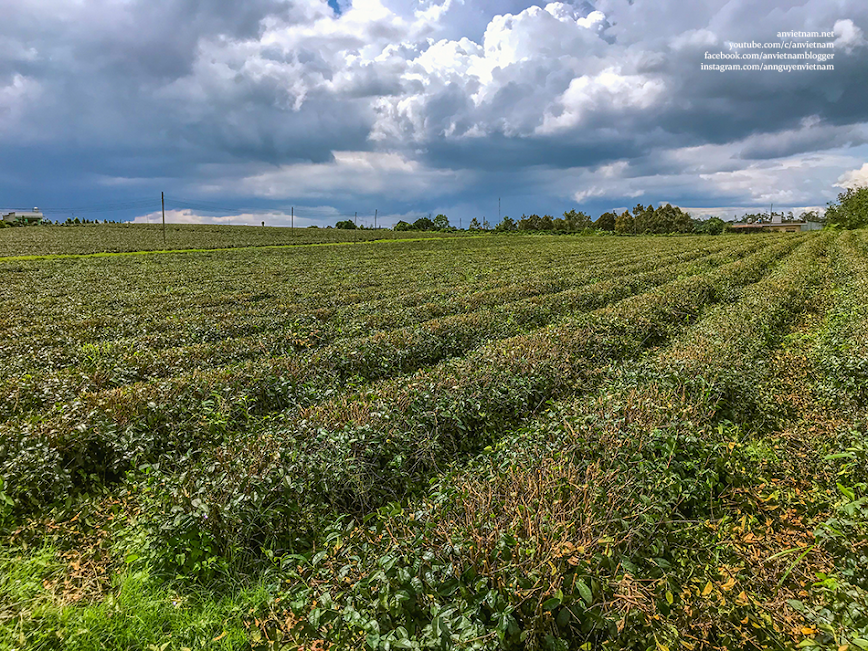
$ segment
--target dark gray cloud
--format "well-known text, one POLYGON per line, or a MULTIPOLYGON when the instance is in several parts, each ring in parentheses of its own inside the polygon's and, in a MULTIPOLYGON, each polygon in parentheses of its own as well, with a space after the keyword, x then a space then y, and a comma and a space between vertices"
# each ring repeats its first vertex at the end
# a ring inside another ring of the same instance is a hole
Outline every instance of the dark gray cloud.
POLYGON ((863 165, 868 137, 868 6, 860 0, 808 0, 797 6, 783 0, 711 0, 707 2, 604 0, 552 3, 511 0, 213 0, 82 0, 12 0, 0 28, 6 46, 0 54, 0 200, 14 206, 49 201, 57 205, 130 199, 168 187, 177 193, 239 206, 267 208, 305 200, 341 213, 360 203, 380 202, 385 213, 406 214, 440 204, 464 212, 487 211, 498 196, 508 196, 515 212, 550 212, 580 203, 594 210, 617 204, 665 200, 709 207, 752 205, 773 195, 795 206, 822 203, 835 194, 838 179, 863 165), (776 41, 779 30, 836 31, 835 71, 715 72, 700 69, 706 52, 730 51, 729 42, 776 41))

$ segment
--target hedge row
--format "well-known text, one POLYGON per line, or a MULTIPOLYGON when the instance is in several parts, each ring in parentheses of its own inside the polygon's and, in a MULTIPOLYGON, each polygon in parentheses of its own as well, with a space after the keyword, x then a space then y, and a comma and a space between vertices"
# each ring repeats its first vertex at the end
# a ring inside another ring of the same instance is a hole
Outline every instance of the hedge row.
POLYGON ((317 525, 317 516, 337 509, 359 514, 407 494, 452 461, 482 448, 519 419, 533 413, 547 401, 589 389, 616 361, 633 358, 648 347, 664 342, 711 304, 736 298, 744 286, 758 280, 799 242, 790 240, 705 274, 676 280, 657 289, 551 327, 489 345, 463 359, 454 360, 372 388, 360 394, 344 396, 303 413, 303 420, 278 421, 253 435, 242 436, 191 461, 184 473, 154 474, 153 494, 158 497, 150 517, 169 560, 176 549, 187 549, 195 537, 203 554, 234 560, 262 546, 292 545, 295 537, 305 538, 317 525))
POLYGON ((744 288, 739 301, 709 308, 701 319, 647 359, 620 370, 596 395, 555 404, 528 427, 511 432, 467 466, 441 477, 420 498, 382 508, 374 518, 352 528, 336 524, 317 536, 315 563, 300 563, 285 595, 303 621, 294 638, 300 642, 322 637, 342 648, 373 639, 372 648, 382 648, 383 641, 434 648, 497 632, 479 648, 575 648, 584 643, 596 648, 678 647, 682 641, 701 639, 720 648, 777 647, 791 638, 785 628, 799 617, 767 612, 767 601, 781 602, 775 582, 790 575, 793 589, 783 580, 786 596, 802 589, 793 576, 812 578, 807 569, 795 568, 785 552, 765 561, 763 576, 741 568, 727 539, 742 513, 731 523, 726 515, 732 488, 754 487, 756 478, 751 448, 732 442, 742 435, 737 426, 718 421, 722 414, 713 393, 718 381, 743 371, 757 386, 772 380, 765 365, 782 335, 822 284, 828 238, 819 237, 799 248, 765 279, 744 288), (698 400, 692 389, 704 381, 713 388, 708 400, 698 400), (699 359, 690 351, 702 342, 713 347, 699 359), (772 335, 759 337, 752 325, 758 321, 772 335), (315 600, 321 594, 330 595, 325 606, 315 600), (704 378, 687 383, 692 372, 704 378))
POLYGON ((781 410, 775 406, 780 400, 777 395, 760 392, 759 387, 768 376, 767 350, 780 342, 787 333, 789 323, 805 309, 807 302, 823 284, 827 276, 827 260, 832 237, 824 234, 813 238, 799 247, 780 269, 749 289, 738 303, 711 309, 705 318, 686 332, 650 362, 651 374, 665 373, 671 375, 681 387, 690 389, 696 404, 704 404, 720 419, 727 419, 762 429, 771 423, 762 422, 781 410))
POLYGON ((838 289, 834 296, 834 304, 825 322, 813 356, 824 379, 817 388, 829 406, 846 407, 857 410, 868 402, 868 244, 864 235, 858 232, 847 232, 840 236, 833 264, 838 289))
MULTIPOLYGON (((31 368, 24 375, 16 374, 0 384, 0 418, 17 419, 30 412, 52 408, 57 403, 71 403, 83 394, 174 376, 178 385, 186 381, 192 368, 201 373, 224 366, 236 366, 265 357, 288 357, 340 341, 351 344, 353 339, 369 336, 372 330, 382 332, 412 326, 449 315, 465 313, 545 294, 558 292, 592 282, 652 269, 656 266, 693 259, 720 249, 704 247, 668 254, 664 251, 645 252, 612 261, 610 249, 592 256, 578 255, 579 266, 569 257, 540 272, 528 269, 528 277, 519 282, 452 286, 449 290, 402 293, 398 288, 384 288, 388 296, 363 303, 324 308, 269 304, 231 305, 231 322, 217 315, 206 317, 194 344, 178 345, 153 334, 143 338, 140 334, 117 340, 131 322, 139 330, 156 317, 146 313, 110 320, 99 327, 111 330, 112 339, 83 344, 76 323, 54 323, 65 332, 60 338, 52 331, 48 348, 32 333, 21 333, 20 348, 26 344, 27 354, 20 359, 44 360, 45 369, 31 368), (70 339, 65 360, 50 352, 63 338, 70 339), (246 312, 256 317, 238 316, 246 312), (215 330, 214 317, 220 318, 215 330)), ((187 319, 179 325, 187 334, 198 326, 187 319)), ((16 356, 10 347, 10 364, 2 370, 10 373, 16 356)), ((172 307, 165 304, 158 308, 158 313, 172 307)))
MULTIPOLYGON (((264 414, 291 407, 293 411, 340 391, 347 382, 358 384, 411 371, 450 356, 461 355, 487 341, 537 327, 572 313, 589 310, 660 284, 675 276, 702 272, 757 247, 753 245, 692 261, 669 266, 657 261, 655 271, 632 275, 633 271, 653 265, 649 260, 624 268, 626 279, 610 281, 506 304, 495 310, 485 310, 428 322, 416 328, 403 329, 328 347, 308 355, 268 361, 256 366, 176 378, 169 383, 100 392, 77 401, 63 409, 9 429, 0 452, 0 460, 18 458, 21 470, 17 478, 30 477, 30 481, 17 481, 11 493, 36 505, 74 486, 90 486, 118 480, 126 469, 141 463, 176 457, 192 449, 200 450, 235 435, 264 414), (32 468, 41 465, 58 470, 52 473, 33 473, 32 468)), ((691 251, 676 258, 699 255, 691 251)))

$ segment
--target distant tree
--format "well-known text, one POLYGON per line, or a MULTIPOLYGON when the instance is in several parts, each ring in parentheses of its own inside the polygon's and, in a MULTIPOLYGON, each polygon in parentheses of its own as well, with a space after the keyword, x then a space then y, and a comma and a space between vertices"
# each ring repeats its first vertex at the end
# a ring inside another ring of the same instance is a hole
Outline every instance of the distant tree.
POLYGON ((571 210, 564 212, 563 218, 567 223, 567 230, 574 231, 578 231, 593 227, 593 222, 590 216, 584 212, 571 209, 571 210))
POLYGON ((514 220, 508 216, 505 216, 499 224, 494 228, 495 232, 511 232, 517 230, 516 224, 514 220))
POLYGON ((708 234, 717 235, 724 234, 729 228, 729 224, 721 218, 717 217, 713 217, 706 221, 708 234))
POLYGON ((615 231, 624 234, 631 234, 635 232, 635 218, 627 211, 625 211, 615 219, 615 231))
POLYGON ((555 219, 550 215, 545 215, 541 217, 535 213, 529 216, 523 215, 517 224, 518 230, 529 231, 550 231, 555 229, 555 219))
POLYGON ((614 212, 605 212, 596 221, 594 225, 598 230, 607 231, 614 231, 617 217, 614 212))
POLYGON ((692 225, 690 215, 676 206, 669 204, 664 204, 654 210, 652 220, 655 233, 689 233, 692 229, 692 225))
POLYGON ((339 221, 335 224, 335 228, 340 229, 352 230, 356 229, 355 223, 351 220, 342 220, 344 221, 339 221))
POLYGON ((720 217, 712 217, 706 220, 695 220, 693 223, 693 231, 698 234, 717 235, 721 234, 727 229, 727 224, 720 217))
POLYGON ((405 221, 401 220, 394 225, 393 231, 409 231, 413 229, 412 225, 405 221))
MULTIPOLYGON (((523 215, 517 225, 518 230, 529 231, 552 231, 557 227, 555 220, 551 215, 545 215, 541 217, 535 213, 529 216, 523 215)), ((562 225, 563 221, 558 223, 562 225)))
POLYGON ((539 216, 535 214, 527 215, 523 215, 519 220, 517 226, 518 230, 525 231, 537 230, 539 226, 540 220, 539 216))
POLYGON ((444 230, 449 228, 449 221, 446 215, 442 214, 438 214, 433 220, 434 227, 438 230, 444 230))
POLYGON ((648 233, 655 232, 654 228, 654 207, 650 204, 646 207, 640 203, 633 208, 634 228, 634 233, 648 233))
POLYGON ((633 208, 634 232, 652 234, 675 233, 686 233, 691 231, 693 226, 690 215, 679 208, 670 204, 663 204, 655 209, 651 205, 644 207, 640 204, 633 208))
POLYGON ((413 230, 422 231, 428 231, 437 230, 437 229, 434 223, 431 219, 427 217, 423 217, 418 219, 412 224, 413 230))
POLYGON ((483 216, 482 226, 482 230, 488 231, 492 229, 491 228, 489 221, 484 217, 483 216))
POLYGON ((853 229, 868 226, 868 187, 861 187, 857 188, 850 188, 839 194, 837 203, 830 203, 825 214, 825 218, 827 226, 849 229, 853 229))
POLYGON ((481 230, 481 225, 475 216, 471 221, 468 227, 468 230, 473 231, 477 230, 481 230))

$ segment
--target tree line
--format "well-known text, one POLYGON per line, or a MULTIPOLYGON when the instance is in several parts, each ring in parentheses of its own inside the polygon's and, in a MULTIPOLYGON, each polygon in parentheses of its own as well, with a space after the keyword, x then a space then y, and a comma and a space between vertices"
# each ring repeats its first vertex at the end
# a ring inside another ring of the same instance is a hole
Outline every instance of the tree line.
MULTIPOLYGON (((637 204, 632 210, 621 213, 605 212, 595 220, 587 213, 572 209, 563 213, 562 217, 556 218, 550 215, 523 215, 518 221, 506 215, 499 224, 492 226, 485 218, 481 221, 474 217, 465 230, 472 231, 503 233, 510 232, 557 232, 570 233, 598 231, 625 234, 646 234, 691 233, 716 234, 723 233, 727 225, 722 219, 715 217, 705 220, 696 220, 678 207, 667 204, 659 206, 637 204)), ((446 232, 460 230, 451 225, 446 215, 439 214, 435 217, 423 217, 411 223, 401 220, 392 228, 396 231, 437 231, 446 232)), ((337 222, 336 229, 356 229, 356 225, 350 220, 337 222)))
MULTIPOLYGON (((605 212, 595 220, 588 214, 582 211, 570 210, 563 213, 563 217, 556 218, 550 215, 523 215, 518 221, 507 216, 499 223, 493 227, 485 220, 472 219, 466 231, 497 232, 605 232, 621 234, 657 234, 688 233, 717 235, 727 231, 730 224, 717 216, 703 220, 695 219, 678 207, 670 204, 663 204, 657 207, 639 203, 632 210, 605 212)), ((849 188, 838 195, 838 201, 829 203, 823 216, 812 210, 804 212, 797 218, 791 213, 747 213, 734 223, 772 223, 778 216, 782 223, 798 221, 824 222, 827 227, 849 229, 868 226, 868 187, 849 188)), ((439 214, 435 218, 423 217, 412 223, 400 220, 393 228, 398 231, 455 231, 460 230, 450 225, 447 215, 439 214)), ((337 228, 356 228, 352 221, 338 222, 337 228)))

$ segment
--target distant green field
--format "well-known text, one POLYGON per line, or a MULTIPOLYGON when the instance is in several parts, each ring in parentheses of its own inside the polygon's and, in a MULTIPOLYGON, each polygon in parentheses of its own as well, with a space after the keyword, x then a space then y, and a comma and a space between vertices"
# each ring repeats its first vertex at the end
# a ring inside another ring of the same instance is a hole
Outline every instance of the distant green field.
MULTIPOLYGON (((329 246, 267 248, 262 245, 324 242, 385 233, 182 226, 170 235, 169 248, 241 248, 156 255, 0 260, 0 649, 625 649, 868 648, 868 238, 864 232, 701 237, 449 237, 329 246)), ((158 228, 67 227, 42 229, 0 229, 3 256, 142 250, 162 246, 158 228), (90 233, 115 239, 113 244, 87 241, 90 233)))
POLYGON ((100 224, 73 226, 49 226, 0 229, 0 258, 18 256, 98 253, 190 249, 210 249, 365 241, 387 239, 438 237, 440 233, 414 232, 410 233, 387 230, 342 230, 330 228, 284 228, 276 227, 189 225, 168 224, 164 241, 162 225, 128 224, 100 224))

